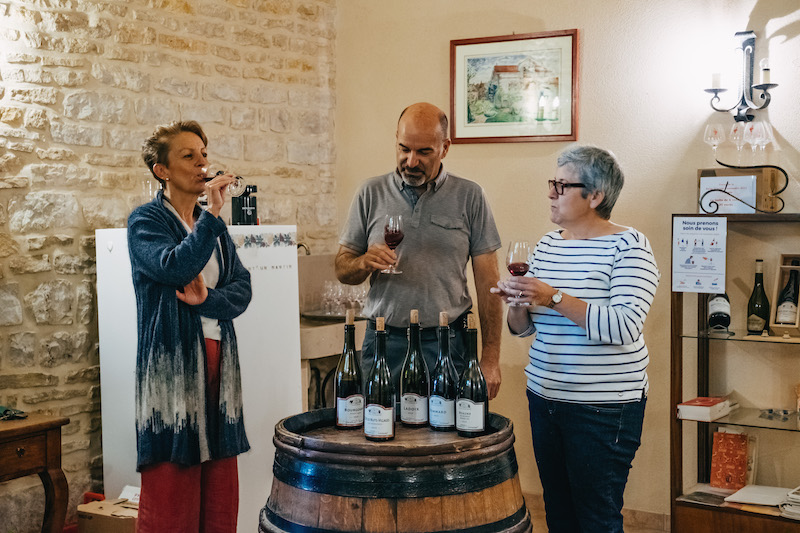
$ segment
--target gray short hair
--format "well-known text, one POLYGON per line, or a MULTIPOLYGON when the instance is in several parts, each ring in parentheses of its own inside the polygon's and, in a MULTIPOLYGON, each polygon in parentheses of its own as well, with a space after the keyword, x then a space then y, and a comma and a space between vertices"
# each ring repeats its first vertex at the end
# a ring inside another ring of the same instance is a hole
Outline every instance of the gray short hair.
POLYGON ((608 220, 624 184, 624 176, 616 158, 611 152, 595 146, 576 145, 567 148, 558 156, 557 167, 571 165, 580 180, 587 187, 582 192, 584 198, 597 191, 604 193, 604 199, 596 209, 597 214, 602 218, 608 220))

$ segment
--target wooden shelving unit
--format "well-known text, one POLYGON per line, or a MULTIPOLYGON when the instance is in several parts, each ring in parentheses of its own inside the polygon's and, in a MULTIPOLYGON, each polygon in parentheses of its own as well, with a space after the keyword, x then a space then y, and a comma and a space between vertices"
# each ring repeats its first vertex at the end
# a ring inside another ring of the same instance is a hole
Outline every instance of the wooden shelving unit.
MULTIPOLYGON (((795 344, 799 340, 795 338, 786 340, 779 337, 748 337, 739 333, 729 338, 711 337, 697 333, 707 330, 706 306, 708 295, 697 294, 697 325, 690 331, 684 331, 684 292, 671 292, 671 405, 672 409, 670 438, 671 526, 674 533, 800 533, 800 521, 756 513, 730 507, 720 507, 678 500, 684 490, 683 467, 684 463, 683 434, 685 424, 697 424, 697 483, 707 483, 710 470, 711 441, 714 428, 721 424, 775 431, 800 432, 797 412, 782 421, 760 418, 760 409, 741 409, 712 423, 684 421, 677 418, 677 404, 685 400, 683 388, 685 354, 684 347, 690 342, 696 350, 697 396, 709 396, 710 367, 709 360, 718 343, 737 343, 737 348, 759 351, 779 349, 778 345, 795 344)), ((759 228, 763 230, 775 224, 789 224, 800 235, 800 213, 784 214, 740 214, 718 215, 676 214, 672 217, 700 217, 723 216, 727 218, 729 234, 732 230, 750 233, 759 228)), ((740 249, 735 257, 743 257, 740 249)))

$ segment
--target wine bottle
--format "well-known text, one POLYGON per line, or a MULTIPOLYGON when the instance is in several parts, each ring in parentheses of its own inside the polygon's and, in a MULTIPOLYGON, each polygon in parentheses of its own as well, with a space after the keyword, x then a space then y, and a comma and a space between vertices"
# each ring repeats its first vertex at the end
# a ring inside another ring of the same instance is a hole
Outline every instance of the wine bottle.
POLYGON ((408 331, 408 350, 401 371, 400 381, 401 421, 404 425, 412 427, 425 427, 428 422, 429 371, 422 354, 420 339, 420 327, 417 309, 412 309, 410 313, 410 323, 408 331))
POLYGON ((347 309, 346 314, 343 351, 339 359, 336 371, 335 387, 336 409, 336 429, 357 429, 362 427, 364 416, 364 400, 362 379, 360 365, 356 355, 355 340, 354 309, 347 309))
POLYGON ((766 329, 767 329, 770 311, 770 305, 764 288, 763 273, 763 259, 756 259, 754 287, 748 303, 747 328, 748 334, 759 335, 766 329))
MULTIPOLYGON (((793 268, 790 272, 788 281, 778 296, 776 318, 775 322, 779 324, 797 324, 798 287, 798 270, 793 268)), ((794 258, 790 263, 794 267, 800 266, 800 261, 794 258)))
POLYGON ((727 293, 711 295, 708 301, 708 325, 710 329, 724 330, 730 326, 731 319, 730 310, 730 302, 727 293))
POLYGON ((485 433, 487 427, 489 410, 488 405, 488 388, 477 357, 477 329, 475 328, 473 315, 468 315, 468 323, 466 331, 466 346, 467 366, 460 379, 458 388, 456 406, 456 426, 459 436, 466 437, 476 437, 485 433))
POLYGON ((457 393, 458 377, 450 355, 450 331, 447 312, 440 312, 439 316, 438 339, 438 358, 431 376, 429 404, 429 418, 431 429, 439 431, 450 431, 455 430, 455 401, 457 393))
POLYGON ((386 345, 387 333, 385 329, 383 317, 377 317, 376 322, 375 363, 370 371, 365 385, 366 399, 366 406, 364 412, 364 434, 367 439, 373 441, 387 441, 393 439, 395 435, 395 391, 389 367, 386 358, 386 345))

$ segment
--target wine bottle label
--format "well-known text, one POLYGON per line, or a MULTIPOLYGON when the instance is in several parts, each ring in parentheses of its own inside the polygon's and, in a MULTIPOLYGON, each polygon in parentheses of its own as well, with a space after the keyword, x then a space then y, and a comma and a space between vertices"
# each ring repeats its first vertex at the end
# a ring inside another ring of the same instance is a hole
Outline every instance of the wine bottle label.
POLYGON ((788 301, 779 305, 777 309, 776 318, 776 323, 785 324, 795 324, 797 317, 797 307, 792 301, 788 301))
POLYGON ((394 437, 394 408, 391 407, 387 408, 377 404, 368 404, 364 410, 364 434, 370 437, 381 438, 394 437))
POLYGON ((364 397, 360 394, 356 394, 345 398, 337 398, 336 411, 337 426, 355 427, 362 426, 364 419, 364 397))
POLYGON ((709 300, 708 308, 708 312, 709 316, 713 314, 719 313, 724 314, 730 316, 730 302, 722 297, 716 297, 709 300))
POLYGON ((484 402, 474 402, 465 398, 461 398, 456 403, 456 426, 459 431, 485 431, 484 420, 484 402))
POLYGON ((407 393, 402 395, 401 400, 401 421, 405 423, 418 424, 426 423, 428 420, 428 411, 427 398, 413 393, 407 393))
POLYGON ((765 319, 754 314, 748 315, 747 323, 747 327, 748 331, 761 331, 765 329, 766 323, 765 319))
POLYGON ((455 401, 447 399, 441 396, 436 395, 432 395, 429 400, 429 413, 431 426, 438 427, 453 427, 455 424, 455 401))

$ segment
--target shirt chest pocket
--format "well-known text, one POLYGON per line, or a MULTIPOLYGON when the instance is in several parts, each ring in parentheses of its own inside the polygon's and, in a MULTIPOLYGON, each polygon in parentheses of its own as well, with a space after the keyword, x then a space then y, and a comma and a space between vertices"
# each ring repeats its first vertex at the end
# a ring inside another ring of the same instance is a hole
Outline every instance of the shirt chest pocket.
POLYGON ((429 237, 434 244, 442 253, 453 254, 459 258, 469 253, 470 239, 467 225, 463 218, 454 217, 450 217, 443 215, 431 215, 429 237))
POLYGON ((444 229, 451 230, 463 230, 465 227, 464 219, 460 218, 451 217, 440 215, 431 215, 431 223, 434 225, 444 229))

